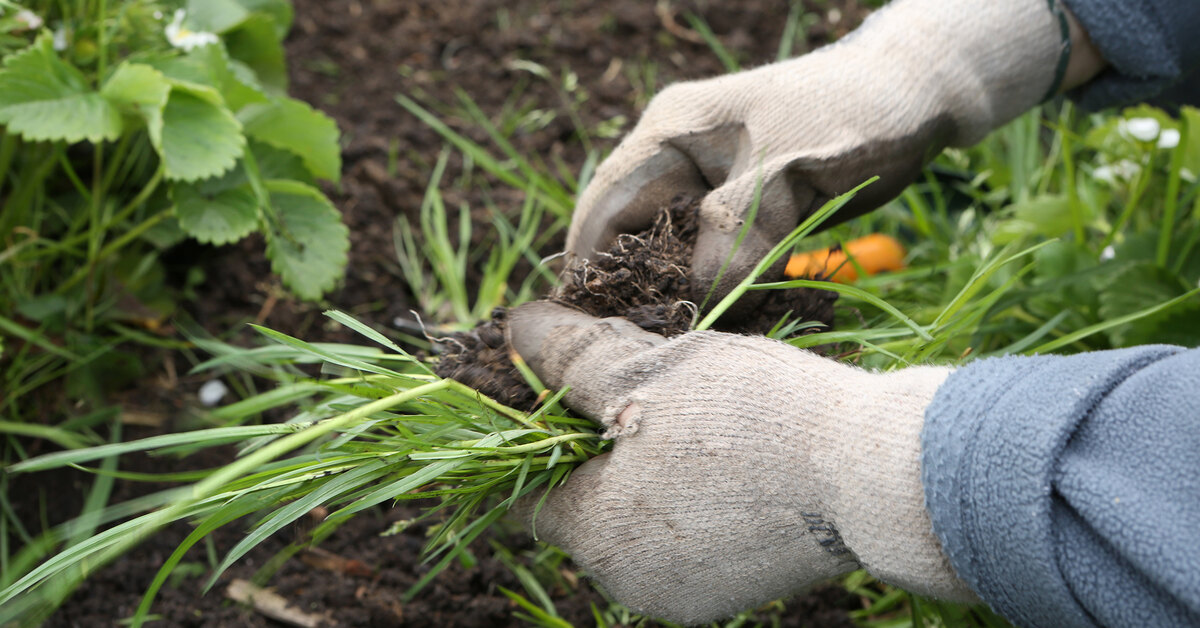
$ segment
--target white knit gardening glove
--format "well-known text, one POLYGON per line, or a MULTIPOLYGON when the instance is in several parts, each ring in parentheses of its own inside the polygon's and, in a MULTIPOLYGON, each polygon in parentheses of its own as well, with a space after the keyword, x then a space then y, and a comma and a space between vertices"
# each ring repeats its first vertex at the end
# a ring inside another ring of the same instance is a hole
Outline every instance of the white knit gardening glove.
POLYGON ((566 244, 567 251, 582 259, 607 248, 618 233, 633 233, 650 226, 655 212, 681 193, 702 197, 700 234, 692 268, 694 297, 699 304, 727 259, 761 181, 763 197, 750 234, 740 246, 717 291, 722 296, 781 239, 824 202, 875 175, 881 176, 835 216, 833 223, 870 210, 896 196, 943 147, 970 145, 1039 102, 1055 89, 1064 50, 1066 14, 1052 10, 1049 0, 894 0, 842 41, 798 58, 718 78, 670 85, 652 100, 637 125, 603 163, 579 199, 566 244))
POLYGON ((615 439, 613 450, 578 467, 565 485, 552 491, 532 523, 539 538, 564 549, 617 600, 642 613, 686 624, 712 621, 797 592, 814 583, 863 566, 880 579, 919 594, 961 602, 975 599, 943 556, 924 505, 919 464, 923 413, 949 369, 911 368, 888 374, 873 373, 828 360, 773 340, 712 332, 691 332, 667 341, 620 318, 597 319, 556 304, 534 303, 511 312, 510 343, 549 387, 570 387, 564 401, 575 410, 601 423, 615 439))

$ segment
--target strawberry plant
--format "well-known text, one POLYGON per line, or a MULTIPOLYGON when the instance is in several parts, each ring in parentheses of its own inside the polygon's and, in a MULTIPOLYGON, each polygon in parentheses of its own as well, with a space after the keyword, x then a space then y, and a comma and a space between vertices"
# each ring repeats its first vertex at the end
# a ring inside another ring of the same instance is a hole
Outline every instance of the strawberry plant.
MULTIPOLYGON (((76 394, 102 392, 123 369, 111 347, 121 340, 152 333, 172 314, 181 286, 167 280, 161 254, 188 238, 211 245, 230 244, 256 232, 262 235, 272 267, 287 288, 303 299, 319 299, 341 277, 346 261, 349 234, 338 212, 316 185, 317 180, 337 181, 341 166, 336 123, 304 103, 288 97, 282 40, 291 25, 292 10, 289 0, 99 0, 83 3, 0 1, 0 261, 0 335, 11 337, 5 348, 5 413, 19 414, 15 401, 31 389, 69 374, 76 394)), ((194 268, 189 281, 199 283, 203 277, 194 268)))

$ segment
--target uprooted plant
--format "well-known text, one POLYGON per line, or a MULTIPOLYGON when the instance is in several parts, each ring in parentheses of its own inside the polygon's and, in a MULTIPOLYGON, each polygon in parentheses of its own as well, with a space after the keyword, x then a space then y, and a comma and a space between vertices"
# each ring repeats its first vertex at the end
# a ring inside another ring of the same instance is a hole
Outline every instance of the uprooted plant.
MULTIPOLYGON (((533 499, 565 480, 573 468, 608 448, 590 421, 569 415, 558 403, 565 391, 544 391, 530 373, 528 412, 505 405, 454 379, 439 377, 429 366, 374 330, 338 311, 332 317, 388 350, 344 345, 311 344, 270 329, 258 328, 278 345, 246 350, 210 343, 206 346, 218 355, 197 369, 234 365, 248 369, 288 371, 294 377, 284 386, 219 409, 213 417, 227 426, 46 455, 7 468, 13 474, 85 464, 137 451, 186 453, 235 442, 242 447, 237 461, 209 473, 191 486, 168 490, 91 514, 96 524, 116 524, 47 558, 45 553, 69 532, 70 524, 50 531, 42 543, 30 544, 18 559, 35 567, 0 591, 0 623, 41 617, 53 610, 78 582, 168 523, 190 519, 196 529, 163 565, 133 619, 134 626, 146 622, 153 598, 189 548, 219 528, 245 518, 253 521, 250 532, 225 558, 208 580, 210 587, 229 566, 267 537, 322 505, 331 512, 302 544, 317 543, 358 512, 392 501, 435 498, 425 516, 445 512, 425 550, 434 567, 406 593, 411 597, 465 550, 468 544, 524 496, 533 499), (267 410, 302 407, 285 423, 238 425, 267 410), (320 363, 331 379, 304 378, 303 364, 320 363)), ((651 305, 627 291, 633 308, 649 315, 640 319, 649 326, 675 316, 675 334, 691 326, 694 310, 670 304, 680 297, 659 293, 660 305, 651 305)), ((672 220, 682 219, 686 231, 688 205, 680 204, 639 240, 665 243, 667 251, 680 254, 672 220)), ((760 264, 756 276, 790 249, 792 243, 847 201, 853 192, 830 202, 760 264)), ((828 313, 829 297, 804 291, 800 300, 815 311, 828 313)), ((681 289, 680 269, 669 269, 663 288, 681 289)), ((727 306, 756 279, 753 275, 714 311, 727 306)), ((592 306, 596 315, 628 312, 592 306)), ((586 298, 597 298, 601 286, 593 282, 586 298)), ((776 318, 763 318, 777 329, 788 310, 776 318)), ((554 298, 565 299, 571 289, 561 289, 554 298)), ((490 343, 503 346, 502 335, 490 343)), ((628 284, 625 274, 613 278, 628 284)))

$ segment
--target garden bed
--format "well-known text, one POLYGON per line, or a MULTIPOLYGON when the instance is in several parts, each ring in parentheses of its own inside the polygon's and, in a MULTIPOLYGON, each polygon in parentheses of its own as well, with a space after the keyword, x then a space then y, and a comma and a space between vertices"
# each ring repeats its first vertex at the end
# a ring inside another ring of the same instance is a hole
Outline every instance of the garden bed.
MULTIPOLYGON (((350 260, 345 281, 329 298, 330 304, 382 329, 417 309, 401 278, 392 234, 396 217, 415 219, 443 139, 394 101, 401 92, 430 107, 456 101, 460 88, 490 117, 513 105, 555 113, 551 121, 511 138, 517 151, 579 171, 587 155, 574 130, 609 125, 620 131, 591 138, 594 149, 607 150, 631 127, 652 86, 723 73, 723 63, 686 23, 684 12, 697 12, 746 67, 774 59, 789 7, 779 2, 672 4, 673 13, 656 12, 654 3, 582 1, 547 7, 542 2, 296 0, 296 23, 287 45, 293 94, 332 115, 343 131, 343 180, 328 190, 351 232, 350 260), (551 82, 533 78, 521 61, 531 61, 558 77, 571 72, 586 92, 586 100, 570 108, 551 82)), ((414 516, 414 507, 363 514, 336 532, 317 553, 289 560, 271 582, 277 593, 304 612, 343 626, 519 626, 498 586, 520 591, 515 575, 493 556, 489 543, 498 539, 519 557, 533 545, 519 532, 475 542, 475 566, 453 565, 411 604, 400 605, 400 595, 422 572, 418 557, 427 526, 415 525, 394 536, 380 537, 393 523, 414 516)), ((323 324, 322 306, 289 298, 272 275, 260 241, 253 237, 227 249, 187 244, 170 254, 176 268, 185 273, 199 260, 206 277, 188 311, 207 332, 220 336, 253 321, 310 341, 360 342, 341 327, 323 324)), ((153 610, 170 626, 272 626, 281 624, 229 601, 224 593, 233 579, 248 579, 278 550, 305 533, 295 528, 262 545, 225 574, 207 595, 199 596, 209 559, 199 547, 185 560, 196 567, 161 592, 153 610)), ((175 525, 90 579, 46 625, 111 625, 132 613, 162 561, 189 530, 175 525)), ((185 375, 190 365, 178 354, 155 353, 146 357, 152 373, 141 388, 123 393, 125 411, 159 418, 162 430, 183 423, 203 378, 185 375)), ((832 585, 787 603, 782 625, 843 626, 859 601, 832 585)), ((54 523, 76 514, 79 501, 65 498, 75 478, 58 474, 21 479, 23 516, 37 522, 39 488, 52 497, 45 520, 54 523)), ((865 12, 855 0, 807 2, 816 20, 808 24, 808 45, 814 46, 849 30, 865 12)), ((603 609, 607 603, 565 568, 562 586, 550 592, 565 620, 591 626, 592 603, 603 609)), ((482 198, 461 190, 447 190, 447 205, 464 202, 477 211, 474 236, 481 239, 490 227, 482 198)), ((173 460, 134 458, 133 470, 156 472, 180 470, 173 460)), ((446 122, 471 139, 486 145, 487 135, 468 121, 451 117, 446 122)), ((216 534, 213 548, 219 556, 242 537, 237 527, 216 534)), ((489 200, 505 210, 520 207, 517 193, 496 188, 489 200)), ((126 499, 152 488, 118 481, 112 500, 126 499)), ((191 468, 208 468, 228 461, 210 456, 184 463, 191 468)), ((462 172, 461 158, 452 156, 444 179, 451 180, 462 172)), ((130 427, 125 437, 146 434, 130 427)), ((549 242, 546 254, 562 246, 549 242)))

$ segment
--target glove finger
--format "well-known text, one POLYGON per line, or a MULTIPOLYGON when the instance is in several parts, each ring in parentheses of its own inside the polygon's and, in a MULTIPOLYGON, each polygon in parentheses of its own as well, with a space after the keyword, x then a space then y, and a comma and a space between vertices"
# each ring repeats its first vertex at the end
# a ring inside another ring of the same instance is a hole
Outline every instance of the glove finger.
POLYGON ((624 142, 601 164, 592 180, 582 193, 577 204, 576 215, 567 234, 566 251, 578 258, 587 258, 599 251, 606 250, 620 233, 635 233, 650 227, 657 211, 668 206, 676 196, 682 194, 699 197, 709 189, 699 169, 684 152, 664 141, 632 138, 624 142))
MULTIPOLYGON (((707 195, 701 203, 699 233, 693 255, 692 276, 693 300, 711 308, 750 273, 768 252, 794 229, 804 217, 826 200, 825 196, 806 184, 791 182, 784 165, 775 168, 752 170, 744 173, 707 195), (752 220, 747 232, 739 245, 738 239, 747 221, 752 220), (751 214, 761 182, 757 209, 751 214)), ((729 313, 733 318, 745 314, 754 304, 744 297, 729 313)), ((769 280, 780 277, 786 264, 784 258, 771 267, 763 278, 769 280)))
POLYGON ((611 454, 607 453, 595 457, 573 470, 566 483, 554 489, 543 499, 544 494, 540 491, 529 494, 516 502, 512 509, 513 513, 537 539, 557 546, 570 553, 578 552, 578 534, 588 532, 588 513, 602 484, 611 454))
POLYGON ((637 380, 625 367, 624 362, 641 352, 664 343, 667 339, 642 329, 622 318, 596 318, 561 305, 545 302, 536 302, 520 306, 511 312, 507 332, 510 345, 525 361, 546 385, 555 389, 570 387, 564 401, 571 407, 594 421, 611 422, 612 405, 637 384, 637 380))

